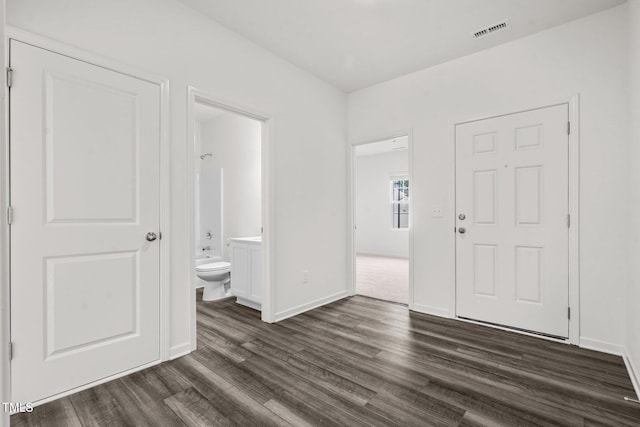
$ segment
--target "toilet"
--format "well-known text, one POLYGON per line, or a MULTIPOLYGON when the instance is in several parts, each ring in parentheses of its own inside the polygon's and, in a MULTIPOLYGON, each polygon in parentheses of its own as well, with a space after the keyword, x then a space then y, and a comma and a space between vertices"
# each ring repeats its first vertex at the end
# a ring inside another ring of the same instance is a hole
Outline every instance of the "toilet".
POLYGON ((196 273, 197 277, 204 281, 203 301, 214 301, 226 297, 226 292, 225 285, 230 282, 231 263, 223 261, 218 257, 202 259, 196 266, 196 273))

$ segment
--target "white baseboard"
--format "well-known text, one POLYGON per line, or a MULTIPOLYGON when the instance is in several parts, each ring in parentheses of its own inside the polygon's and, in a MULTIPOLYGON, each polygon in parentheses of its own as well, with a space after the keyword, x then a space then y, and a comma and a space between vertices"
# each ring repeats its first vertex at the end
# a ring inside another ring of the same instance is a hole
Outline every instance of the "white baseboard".
POLYGON ((356 256, 360 255, 365 256, 372 256, 383 257, 401 259, 406 260, 410 257, 409 256, 408 254, 384 253, 378 252, 358 252, 357 251, 356 256))
POLYGON ((633 361, 626 347, 616 344, 595 339, 581 337, 579 347, 602 352, 620 356, 622 357, 635 391, 636 396, 631 398, 637 399, 640 398, 640 377, 637 376, 640 375, 639 366, 635 366, 633 361))
POLYGON ((616 355, 620 356, 624 356, 626 352, 625 347, 621 345, 617 344, 590 338, 586 337, 580 337, 579 343, 579 347, 583 348, 602 352, 616 355))
POLYGON ((172 360, 183 356, 188 354, 192 352, 191 346, 191 342, 187 342, 171 347, 170 350, 169 360, 172 360))
POLYGON ((637 376, 640 375, 640 366, 635 366, 632 357, 631 359, 629 352, 625 347, 623 358, 633 385, 636 394, 635 399, 640 399, 640 377, 637 376))
POLYGON ((347 290, 344 290, 332 295, 307 303, 276 313, 274 322, 280 321, 319 307, 344 298, 350 295, 347 290))
POLYGON ((431 306, 415 303, 412 306, 412 310, 418 312, 425 314, 433 315, 435 316, 447 318, 452 318, 451 313, 449 309, 445 309, 438 307, 431 306))

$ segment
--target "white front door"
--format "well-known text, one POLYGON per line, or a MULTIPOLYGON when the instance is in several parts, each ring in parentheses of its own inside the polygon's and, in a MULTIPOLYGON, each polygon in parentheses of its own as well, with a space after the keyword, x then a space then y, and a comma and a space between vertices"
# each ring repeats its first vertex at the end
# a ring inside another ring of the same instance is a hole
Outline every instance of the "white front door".
POLYGON ((568 337, 568 105, 561 105, 456 125, 456 300, 457 316, 561 337, 568 337))
POLYGON ((159 359, 159 240, 147 241, 147 232, 159 233, 159 187, 160 91, 158 85, 12 40, 10 62, 15 73, 10 91, 10 159, 11 199, 14 216, 11 228, 11 338, 13 343, 12 378, 12 402, 31 402, 43 399, 159 359))

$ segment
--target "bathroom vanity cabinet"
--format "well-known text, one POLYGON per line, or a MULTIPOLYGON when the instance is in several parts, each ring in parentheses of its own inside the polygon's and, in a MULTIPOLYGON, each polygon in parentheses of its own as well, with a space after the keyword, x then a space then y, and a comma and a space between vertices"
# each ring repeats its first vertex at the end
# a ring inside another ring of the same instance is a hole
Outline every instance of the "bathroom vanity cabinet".
POLYGON ((257 310, 261 310, 262 290, 262 266, 261 243, 261 237, 250 237, 246 238, 229 238, 231 263, 231 292, 237 299, 237 303, 250 307, 257 310))

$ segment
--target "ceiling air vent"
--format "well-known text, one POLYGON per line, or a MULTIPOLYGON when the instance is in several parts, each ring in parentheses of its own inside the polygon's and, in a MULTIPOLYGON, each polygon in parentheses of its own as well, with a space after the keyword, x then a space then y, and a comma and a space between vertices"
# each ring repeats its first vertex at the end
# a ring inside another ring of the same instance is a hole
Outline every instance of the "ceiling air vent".
POLYGON ((509 23, 508 19, 494 25, 478 30, 473 33, 473 37, 477 39, 508 28, 509 27, 509 23))

